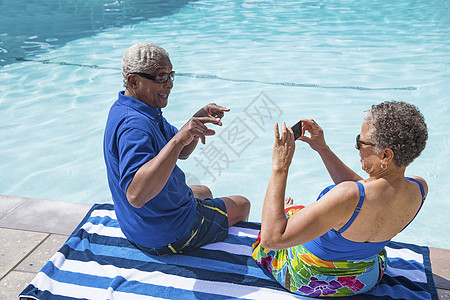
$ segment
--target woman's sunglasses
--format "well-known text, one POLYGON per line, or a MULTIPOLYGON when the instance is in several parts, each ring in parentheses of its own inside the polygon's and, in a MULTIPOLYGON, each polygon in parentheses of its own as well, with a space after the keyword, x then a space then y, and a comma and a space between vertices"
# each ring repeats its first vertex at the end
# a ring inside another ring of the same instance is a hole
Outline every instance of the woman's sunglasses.
POLYGON ((360 140, 360 135, 359 133, 356 137, 356 147, 359 151, 361 147, 361 145, 374 146, 376 145, 374 144, 369 142, 363 141, 360 140))

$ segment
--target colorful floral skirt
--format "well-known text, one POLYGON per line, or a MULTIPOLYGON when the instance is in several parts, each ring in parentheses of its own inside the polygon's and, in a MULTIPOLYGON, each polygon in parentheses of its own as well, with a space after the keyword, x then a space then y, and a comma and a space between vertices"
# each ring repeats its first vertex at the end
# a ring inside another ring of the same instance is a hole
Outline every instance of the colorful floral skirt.
MULTIPOLYGON (((323 296, 333 297, 360 294, 368 291, 374 288, 379 282, 384 272, 386 259, 386 253, 384 250, 378 254, 363 260, 352 260, 330 261, 324 260, 319 258, 310 252, 302 245, 280 250, 270 250, 260 246, 260 238, 258 237, 257 241, 252 245, 253 251, 252 256, 262 268, 268 270, 281 285, 291 292, 305 296, 310 296, 314 297, 323 296)), ((286 216, 289 217, 304 206, 297 206, 287 209, 286 216)))

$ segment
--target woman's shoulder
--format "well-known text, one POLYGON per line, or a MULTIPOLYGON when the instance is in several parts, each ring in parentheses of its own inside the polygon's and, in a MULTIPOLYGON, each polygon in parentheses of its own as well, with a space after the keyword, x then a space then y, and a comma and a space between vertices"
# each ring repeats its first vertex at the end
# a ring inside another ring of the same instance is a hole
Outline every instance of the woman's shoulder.
POLYGON ((344 181, 336 185, 336 187, 340 187, 342 190, 347 191, 351 191, 358 190, 361 188, 358 183, 363 184, 363 180, 360 181, 344 181))
POLYGON ((355 181, 345 181, 338 184, 326 195, 324 205, 322 205, 328 209, 326 216, 330 217, 332 214, 334 222, 331 227, 336 230, 343 227, 348 221, 351 217, 354 211, 357 207, 362 195, 361 190, 364 187, 360 187, 355 181))
POLYGON ((411 178, 421 183, 423 187, 425 195, 425 198, 428 193, 428 186, 426 180, 419 176, 409 175, 405 177, 407 178, 411 178))
POLYGON ((344 181, 334 186, 332 189, 334 195, 338 195, 339 197, 342 201, 349 200, 359 199, 361 193, 361 189, 364 189, 364 187, 359 186, 358 182, 354 181, 344 181))

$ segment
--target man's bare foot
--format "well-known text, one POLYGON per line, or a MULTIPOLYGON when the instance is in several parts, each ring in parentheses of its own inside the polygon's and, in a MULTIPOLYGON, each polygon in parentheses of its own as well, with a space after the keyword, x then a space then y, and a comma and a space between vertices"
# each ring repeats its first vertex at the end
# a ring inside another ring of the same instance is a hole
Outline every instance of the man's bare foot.
POLYGON ((291 197, 287 197, 286 196, 284 205, 285 209, 290 207, 295 205, 294 204, 292 197, 291 199, 291 197))

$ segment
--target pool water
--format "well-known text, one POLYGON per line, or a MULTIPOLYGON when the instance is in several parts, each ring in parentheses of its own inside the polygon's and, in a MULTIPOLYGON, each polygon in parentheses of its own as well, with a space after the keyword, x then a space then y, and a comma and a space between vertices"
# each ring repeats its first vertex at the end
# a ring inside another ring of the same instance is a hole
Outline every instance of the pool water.
MULTIPOLYGON (((447 171, 450 166, 449 99, 449 34, 448 1, 372 1, 363 5, 358 1, 341 0, 337 1, 170 1, 158 6, 152 1, 45 1, 33 2, 2 0, 0 7, 0 194, 83 203, 111 202, 102 152, 103 131, 108 111, 122 87, 120 64, 123 51, 136 42, 148 41, 161 45, 169 52, 177 77, 164 115, 179 128, 200 108, 211 101, 230 108, 215 136, 207 138, 206 145, 199 145, 189 159, 178 163, 187 175, 188 184, 208 184, 216 197, 241 193, 252 201, 251 221, 260 221, 263 200, 270 173, 274 123, 284 121, 292 125, 300 118, 313 118, 323 127, 328 144, 350 167, 364 177, 354 145, 355 136, 359 133, 364 111, 373 104, 392 99, 406 101, 417 105, 425 116, 429 129, 429 141, 422 155, 407 168, 407 174, 424 176, 429 185, 429 195, 424 206, 414 222, 395 240, 450 249, 448 214, 450 207, 446 190, 449 186, 447 171)), ((307 204, 314 201, 321 189, 332 183, 318 155, 305 144, 297 142, 286 193, 298 203, 307 204)))

